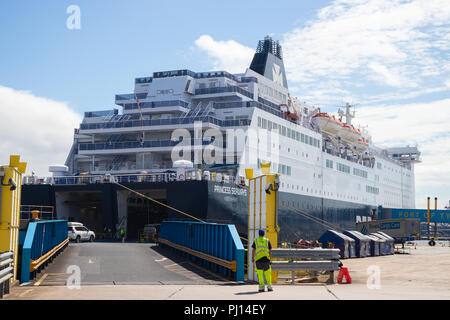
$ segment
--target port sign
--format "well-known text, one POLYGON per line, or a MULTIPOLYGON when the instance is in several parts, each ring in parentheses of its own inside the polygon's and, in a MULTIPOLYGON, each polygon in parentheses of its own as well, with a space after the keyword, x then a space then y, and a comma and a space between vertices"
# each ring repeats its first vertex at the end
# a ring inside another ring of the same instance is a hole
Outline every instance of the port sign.
MULTIPOLYGON (((392 209, 392 219, 396 219, 413 218, 420 219, 421 222, 428 222, 428 210, 419 209, 392 209)), ((430 222, 446 223, 450 223, 450 210, 430 210, 430 222)))

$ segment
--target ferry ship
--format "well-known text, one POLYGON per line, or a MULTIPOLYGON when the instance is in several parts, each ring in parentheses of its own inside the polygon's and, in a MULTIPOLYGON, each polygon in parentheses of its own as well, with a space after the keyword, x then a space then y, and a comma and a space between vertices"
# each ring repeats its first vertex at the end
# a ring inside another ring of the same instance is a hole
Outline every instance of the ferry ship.
POLYGON ((83 122, 74 131, 74 141, 64 166, 52 167, 53 177, 46 178, 28 177, 24 179, 22 204, 54 206, 58 217, 82 222, 96 232, 115 232, 123 226, 131 239, 137 236, 145 224, 159 222, 165 219, 187 219, 178 213, 139 196, 115 183, 116 182, 203 220, 235 224, 242 236, 247 234, 247 193, 245 169, 253 169, 256 175, 261 174, 261 163, 270 163, 271 171, 280 175, 278 224, 280 228, 279 238, 280 242, 294 242, 300 239, 316 240, 330 226, 354 230, 356 222, 371 220, 377 215, 378 206, 415 208, 414 164, 421 161, 418 147, 381 148, 374 145, 368 131, 351 123, 356 114, 350 103, 342 107, 334 116, 289 95, 281 45, 268 36, 259 42, 251 64, 243 74, 232 74, 225 71, 197 72, 182 70, 155 72, 149 77, 136 78, 133 93, 115 95, 115 104, 119 107, 109 110, 85 112, 83 122))

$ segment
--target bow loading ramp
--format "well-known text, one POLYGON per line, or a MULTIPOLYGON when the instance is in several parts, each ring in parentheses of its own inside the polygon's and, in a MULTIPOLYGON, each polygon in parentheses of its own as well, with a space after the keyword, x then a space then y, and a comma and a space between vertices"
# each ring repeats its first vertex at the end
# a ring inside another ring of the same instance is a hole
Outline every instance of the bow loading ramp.
POLYGON ((62 254, 37 275, 35 281, 30 283, 31 286, 63 286, 70 285, 74 286, 101 285, 124 285, 145 284, 149 285, 196 284, 211 284, 228 283, 229 280, 213 272, 208 271, 185 258, 165 250, 154 244, 144 243, 129 243, 95 242, 93 243, 71 243, 62 254))

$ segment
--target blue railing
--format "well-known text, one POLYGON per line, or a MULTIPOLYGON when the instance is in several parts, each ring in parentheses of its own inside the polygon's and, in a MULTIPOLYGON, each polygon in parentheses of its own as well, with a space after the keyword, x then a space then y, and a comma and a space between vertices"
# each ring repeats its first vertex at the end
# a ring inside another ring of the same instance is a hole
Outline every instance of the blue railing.
POLYGON ((121 100, 135 100, 137 95, 138 100, 139 99, 144 99, 147 97, 147 93, 137 93, 135 97, 135 94, 133 93, 129 94, 123 94, 115 95, 115 99, 116 101, 121 100))
POLYGON ((273 108, 278 109, 280 108, 280 106, 265 99, 261 97, 258 97, 258 102, 259 102, 265 105, 269 106, 273 108))
POLYGON ((118 109, 114 109, 110 110, 96 111, 85 112, 84 115, 85 118, 96 117, 100 117, 109 116, 118 115, 118 109))
POLYGON ((205 266, 226 276, 233 278, 239 282, 244 282, 244 248, 235 226, 231 224, 222 224, 181 221, 164 221, 161 225, 160 231, 158 235, 158 240, 160 244, 173 248, 181 253, 185 256, 201 263, 205 266))
MULTIPOLYGON (((79 151, 100 150, 126 149, 129 148, 145 148, 168 147, 173 147, 178 145, 182 141, 162 140, 160 141, 145 141, 142 143, 135 141, 129 141, 113 143, 79 143, 79 151)), ((201 140, 191 140, 191 145, 208 145, 213 143, 210 141, 206 141, 199 139, 201 140)))
POLYGON ((168 71, 154 72, 153 74, 153 78, 161 78, 177 76, 190 76, 195 78, 196 73, 186 69, 182 70, 176 70, 168 71))
POLYGON ((143 77, 139 78, 135 78, 135 83, 138 84, 147 83, 151 83, 153 79, 152 77, 143 77))
POLYGON ((191 76, 191 77, 199 79, 204 78, 210 78, 223 77, 228 78, 237 82, 239 81, 239 78, 225 71, 221 71, 201 72, 197 73, 186 69, 182 70, 176 70, 170 71, 154 72, 153 74, 153 78, 162 78, 178 76, 191 76))
POLYGON ((35 271, 41 268, 61 250, 65 247, 68 242, 68 228, 66 220, 52 220, 50 221, 46 221, 30 222, 27 229, 24 241, 23 240, 21 267, 21 283, 25 283, 30 281, 30 278, 34 278, 35 271))
MULTIPOLYGON (((189 103, 186 102, 181 100, 172 100, 170 101, 162 101, 144 102, 140 102, 139 106, 140 106, 141 109, 147 108, 168 107, 178 106, 186 108, 188 108, 189 103)), ((124 107, 125 110, 131 110, 138 109, 138 107, 137 103, 134 103, 130 104, 125 104, 124 107)))
POLYGON ((154 72, 152 77, 144 77, 135 79, 135 83, 151 83, 154 78, 162 78, 178 76, 190 76, 197 79, 206 78, 211 78, 224 77, 230 79, 234 81, 243 83, 252 82, 258 82, 258 79, 255 77, 242 77, 240 78, 236 76, 225 71, 198 72, 198 73, 185 69, 183 70, 176 70, 170 71, 154 72))
POLYGON ((250 124, 250 120, 246 119, 242 120, 220 120, 213 117, 207 116, 209 117, 200 117, 178 118, 166 119, 142 120, 127 120, 110 122, 90 123, 84 123, 80 124, 80 130, 94 130, 99 129, 122 128, 126 128, 146 126, 174 125, 191 124, 197 121, 200 121, 204 123, 211 123, 220 126, 246 126, 250 124))
POLYGON ((280 109, 272 106, 268 106, 256 101, 246 101, 242 102, 214 102, 214 108, 217 109, 239 108, 248 108, 255 107, 262 110, 266 111, 281 118, 284 118, 283 113, 280 109))
POLYGON ((222 87, 208 88, 196 89, 195 91, 195 95, 210 94, 224 93, 233 92, 239 93, 252 99, 254 98, 253 94, 237 86, 231 86, 227 87, 222 87))

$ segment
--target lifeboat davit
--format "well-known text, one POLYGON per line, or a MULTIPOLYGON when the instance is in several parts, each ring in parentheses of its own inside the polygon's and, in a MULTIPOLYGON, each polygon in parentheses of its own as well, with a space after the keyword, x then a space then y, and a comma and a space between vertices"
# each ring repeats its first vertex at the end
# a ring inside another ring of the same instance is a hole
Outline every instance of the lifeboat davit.
POLYGON ((344 123, 341 130, 340 129, 339 135, 341 139, 349 143, 353 144, 357 143, 357 142, 361 137, 360 131, 352 125, 349 125, 344 123))
POLYGON ((368 141, 363 138, 360 138, 355 144, 357 150, 359 151, 363 151, 367 150, 368 146, 368 141))
POLYGON ((322 131, 328 134, 333 136, 337 134, 341 130, 342 126, 342 122, 337 119, 333 116, 330 117, 327 113, 319 113, 315 115, 314 114, 313 119, 316 123, 320 129, 322 131))

